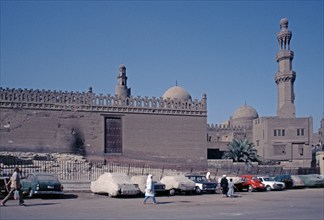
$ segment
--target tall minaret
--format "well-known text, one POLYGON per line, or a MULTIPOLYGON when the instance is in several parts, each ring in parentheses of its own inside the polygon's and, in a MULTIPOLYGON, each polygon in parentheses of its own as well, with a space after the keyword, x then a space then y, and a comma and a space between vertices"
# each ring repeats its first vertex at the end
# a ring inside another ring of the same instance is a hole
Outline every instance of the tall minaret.
POLYGON ((278 95, 278 101, 277 116, 281 118, 296 118, 295 112, 295 108, 294 101, 295 97, 294 92, 294 82, 296 78, 296 73, 292 69, 292 61, 294 57, 294 53, 290 49, 290 41, 292 36, 292 32, 288 30, 288 21, 285 17, 280 20, 280 27, 281 29, 277 36, 278 41, 279 45, 279 50, 276 55, 276 59, 278 63, 278 71, 275 76, 275 81, 277 85, 278 95))
POLYGON ((129 88, 127 88, 127 82, 126 69, 125 65, 121 64, 119 67, 119 72, 117 78, 117 85, 115 89, 115 95, 119 96, 117 97, 125 98, 130 96, 131 94, 131 89, 129 88))

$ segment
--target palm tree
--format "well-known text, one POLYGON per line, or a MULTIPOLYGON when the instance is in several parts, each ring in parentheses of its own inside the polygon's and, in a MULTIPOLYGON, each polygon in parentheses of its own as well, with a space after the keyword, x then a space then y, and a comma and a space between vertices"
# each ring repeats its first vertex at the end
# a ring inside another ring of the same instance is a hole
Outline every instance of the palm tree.
POLYGON ((259 156, 257 155, 257 151, 255 148, 254 144, 250 142, 247 139, 241 140, 232 139, 234 140, 228 144, 228 152, 225 152, 222 158, 225 159, 233 159, 234 162, 244 162, 247 164, 252 166, 252 162, 259 162, 259 156))

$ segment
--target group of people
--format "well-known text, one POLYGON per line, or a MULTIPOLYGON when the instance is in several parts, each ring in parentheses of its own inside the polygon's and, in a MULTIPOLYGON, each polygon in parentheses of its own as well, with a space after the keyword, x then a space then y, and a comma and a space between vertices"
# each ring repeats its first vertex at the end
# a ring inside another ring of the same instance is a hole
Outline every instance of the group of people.
POLYGON ((18 194, 18 196, 16 197, 19 202, 18 204, 21 206, 26 206, 26 204, 24 202, 21 190, 21 178, 20 171, 18 167, 14 168, 14 171, 9 181, 5 185, 6 190, 7 188, 8 193, 6 197, 1 201, 1 206, 6 206, 6 202, 12 197, 16 191, 18 194), (8 187, 10 184, 10 190, 8 187))
POLYGON ((224 197, 233 197, 234 195, 234 190, 235 186, 232 178, 229 179, 229 182, 228 180, 225 174, 224 174, 221 180, 220 184, 222 191, 223 198, 224 197))
MULTIPOLYGON (((26 206, 23 199, 22 193, 20 189, 21 187, 21 182, 20 184, 21 177, 20 172, 18 167, 16 167, 9 181, 5 186, 6 189, 10 184, 10 190, 8 190, 8 194, 1 202, 1 206, 5 206, 6 203, 14 194, 16 190, 19 194, 19 205, 22 206, 26 206)), ((157 204, 155 196, 155 194, 153 176, 152 174, 149 174, 147 178, 145 189, 145 197, 143 203, 145 205, 147 201, 150 197, 152 200, 153 204, 157 204)), ((234 190, 235 186, 233 180, 231 179, 230 178, 228 182, 226 175, 223 175, 220 184, 222 191, 223 197, 230 197, 234 195, 234 190)), ((208 172, 206 176, 209 181, 210 181, 210 172, 208 172)))

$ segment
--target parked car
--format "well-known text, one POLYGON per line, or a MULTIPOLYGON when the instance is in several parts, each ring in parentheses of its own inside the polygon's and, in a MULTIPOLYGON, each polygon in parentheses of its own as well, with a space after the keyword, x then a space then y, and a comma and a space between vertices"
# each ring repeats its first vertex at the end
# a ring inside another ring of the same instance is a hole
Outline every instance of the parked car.
POLYGON ((242 178, 244 182, 241 183, 243 184, 237 185, 236 186, 238 191, 241 191, 246 190, 250 192, 255 191, 263 191, 265 190, 265 186, 256 176, 252 175, 241 175, 240 177, 242 178))
MULTIPOLYGON (((131 177, 131 181, 133 184, 137 184, 139 189, 142 194, 145 194, 145 190, 146 186, 147 176, 145 175, 140 175, 138 176, 133 176, 131 177)), ((164 194, 165 192, 165 184, 163 184, 158 181, 154 180, 154 178, 153 178, 155 194, 164 194)))
POLYGON ((304 182, 300 177, 300 175, 291 175, 291 176, 293 183, 293 187, 296 188, 304 188, 305 186, 304 182))
POLYGON ((282 175, 278 175, 274 177, 275 181, 283 182, 285 183, 285 187, 286 189, 290 189, 294 187, 293 184, 293 179, 292 181, 291 175, 287 174, 280 174, 282 175))
POLYGON ((213 181, 211 181, 207 180, 206 176, 198 174, 191 173, 189 174, 184 175, 189 179, 195 182, 195 192, 198 194, 205 192, 214 193, 216 192, 217 184, 217 182, 213 181))
POLYGON ((324 187, 324 177, 323 175, 313 174, 309 174, 307 175, 299 175, 299 176, 302 180, 304 182, 304 186, 307 187, 324 187))
POLYGON ((47 173, 41 173, 35 172, 28 174, 25 179, 24 177, 21 181, 21 190, 23 194, 23 195, 27 195, 30 197, 45 195, 55 195, 60 196, 64 195, 63 189, 63 185, 61 183, 58 178, 51 174, 47 173))
POLYGON ((276 180, 272 177, 265 177, 259 176, 258 179, 264 184, 267 191, 276 190, 282 190, 285 188, 285 184, 284 182, 274 181, 276 180))
POLYGON ((8 194, 9 187, 6 188, 5 185, 9 182, 10 178, 9 176, 1 176, 0 179, 0 197, 3 198, 8 194))
POLYGON ((165 176, 159 181, 164 184, 165 184, 166 191, 169 192, 170 195, 174 195, 177 193, 182 193, 189 194, 193 192, 194 192, 196 186, 195 182, 187 178, 186 176, 182 175, 175 175, 173 176, 165 176))
POLYGON ((140 193, 140 190, 137 184, 133 184, 130 179, 126 174, 122 173, 104 173, 96 180, 91 182, 91 186, 90 187, 92 192, 98 194, 109 194, 107 195, 111 197, 124 196, 132 196, 136 195, 140 193))

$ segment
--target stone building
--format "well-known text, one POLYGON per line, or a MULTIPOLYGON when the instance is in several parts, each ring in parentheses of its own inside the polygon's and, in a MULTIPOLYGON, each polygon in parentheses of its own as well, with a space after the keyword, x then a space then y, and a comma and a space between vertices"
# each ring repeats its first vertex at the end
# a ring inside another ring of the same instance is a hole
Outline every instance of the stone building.
POLYGON ((114 95, 95 94, 91 88, 86 92, 72 92, 37 90, 0 88, 0 151, 27 151, 77 153, 82 154, 88 157, 115 158, 119 160, 136 161, 181 165, 207 166, 207 159, 221 159, 223 154, 227 149, 228 143, 235 139, 247 139, 255 145, 260 156, 265 160, 277 161, 288 166, 310 167, 312 159, 312 148, 320 142, 323 147, 323 119, 320 134, 313 135, 313 123, 311 117, 296 117, 296 111, 294 103, 294 83, 296 75, 292 68, 293 52, 290 48, 290 42, 292 33, 288 28, 288 20, 284 17, 280 22, 280 31, 277 37, 279 44, 279 50, 277 54, 278 72, 274 75, 278 93, 277 115, 269 117, 260 116, 254 108, 246 104, 239 107, 234 113, 229 120, 219 125, 207 124, 207 97, 204 93, 201 100, 193 99, 188 91, 177 85, 170 88, 159 98, 150 97, 131 96, 131 90, 127 85, 126 66, 120 65, 117 77, 117 82, 114 95))
POLYGON ((280 20, 280 31, 277 36, 279 46, 279 50, 276 57, 278 64, 278 71, 275 75, 275 82, 277 86, 278 101, 277 116, 265 117, 260 117, 253 107, 245 105, 236 110, 230 120, 221 125, 208 125, 208 158, 213 159, 219 159, 227 148, 227 144, 233 139, 239 139, 246 138, 256 146, 258 153, 264 160, 277 161, 289 166, 300 167, 310 167, 312 159, 312 147, 317 144, 313 137, 313 124, 312 117, 296 117, 296 111, 294 103, 295 96, 294 93, 294 82, 296 78, 296 73, 292 68, 292 61, 294 57, 294 53, 290 48, 290 44, 292 33, 288 28, 288 21, 285 17, 280 20))
POLYGON ((71 92, 36 90, 0 88, 0 108, 1 112, 0 119, 1 126, 0 133, 0 151, 7 151, 69 152, 83 154, 89 158, 93 157, 116 158, 120 160, 129 160, 161 163, 192 164, 206 166, 207 147, 206 149, 207 99, 205 94, 201 100, 193 100, 186 90, 178 86, 168 89, 161 98, 135 97, 131 96, 131 90, 127 86, 126 66, 120 65, 114 96, 93 93, 91 87, 88 92, 71 92))

